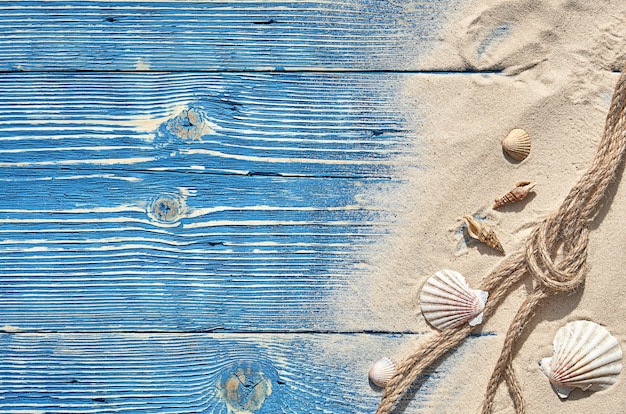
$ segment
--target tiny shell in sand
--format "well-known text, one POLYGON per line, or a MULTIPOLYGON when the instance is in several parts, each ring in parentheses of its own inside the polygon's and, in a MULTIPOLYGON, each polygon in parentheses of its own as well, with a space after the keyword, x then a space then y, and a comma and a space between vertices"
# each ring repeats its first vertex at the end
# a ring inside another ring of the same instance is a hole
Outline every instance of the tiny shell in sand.
POLYGON ((511 131, 501 144, 504 151, 515 160, 522 161, 528 157, 531 149, 531 141, 528 133, 522 129, 516 128, 511 131))
POLYGON ((477 220, 473 217, 469 215, 464 215, 463 218, 467 224, 467 228, 469 236, 482 242, 491 247, 500 253, 505 254, 503 247, 495 233, 489 226, 477 220))
POLYGON ((526 198, 530 192, 536 185, 536 183, 531 181, 521 181, 516 183, 516 187, 500 198, 496 199, 493 208, 496 209, 502 206, 520 201, 526 198))
POLYGON ((396 369, 396 365, 389 357, 384 357, 377 361, 368 372, 368 377, 372 383, 379 387, 384 388, 395 373, 396 369))
POLYGON ((553 356, 542 359, 539 363, 541 369, 547 377, 560 398, 567 398, 574 388, 585 390, 596 391, 608 388, 616 382, 622 368, 622 352, 618 341, 610 334, 608 330, 597 323, 582 320, 569 323, 557 331, 553 344, 553 356))

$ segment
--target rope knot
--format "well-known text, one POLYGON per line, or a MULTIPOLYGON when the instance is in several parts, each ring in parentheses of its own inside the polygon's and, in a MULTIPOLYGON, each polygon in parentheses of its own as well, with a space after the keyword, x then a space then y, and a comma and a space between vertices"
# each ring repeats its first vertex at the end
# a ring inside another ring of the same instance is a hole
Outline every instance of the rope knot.
POLYGON ((536 282, 543 287, 546 293, 556 293, 574 291, 583 281, 587 272, 586 260, 587 256, 588 234, 589 232, 585 222, 564 223, 558 220, 555 216, 551 216, 535 229, 528 240, 526 247, 526 260, 528 271, 536 282), (563 238, 562 233, 567 233, 569 237, 563 238), (560 246, 562 253, 556 254, 560 246), (562 259, 555 262, 557 257, 562 259))

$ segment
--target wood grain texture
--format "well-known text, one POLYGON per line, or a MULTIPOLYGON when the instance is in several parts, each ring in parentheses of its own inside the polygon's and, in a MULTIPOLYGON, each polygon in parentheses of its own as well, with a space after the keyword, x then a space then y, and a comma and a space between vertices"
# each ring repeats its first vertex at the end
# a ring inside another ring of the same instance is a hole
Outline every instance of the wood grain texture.
POLYGON ((236 70, 272 71, 295 70, 421 70, 417 57, 440 41, 438 31, 445 21, 444 14, 452 9, 456 2, 451 0, 405 0, 392 2, 371 0, 317 1, 304 0, 279 2, 247 1, 18 1, 0 5, 0 70, 102 70, 213 71, 236 70))
POLYGON ((134 181, 120 180, 111 173, 81 171, 81 175, 57 173, 54 178, 38 176, 35 181, 20 176, 1 181, 4 193, 15 197, 8 208, 0 209, 0 252, 0 293, 3 322, 27 330, 47 331, 122 330, 152 331, 159 330, 233 330, 238 331, 336 329, 329 293, 345 289, 363 255, 358 251, 381 235, 385 221, 364 206, 346 205, 346 198, 356 190, 352 181, 334 179, 327 183, 301 178, 196 176, 191 174, 127 173, 134 181), (180 200, 181 194, 172 190, 176 184, 187 185, 193 195, 187 198, 185 212, 173 222, 161 222, 151 217, 151 199, 156 195, 180 200), (33 199, 33 193, 46 198, 42 204, 33 199))
MULTIPOLYGON (((368 269, 367 249, 388 233, 395 219, 394 200, 370 195, 390 193, 402 185, 401 167, 420 168, 411 141, 416 138, 397 102, 408 71, 447 70, 420 65, 419 57, 441 42, 438 32, 455 0, 381 2, 373 0, 266 2, 256 1, 17 1, 0 3, 0 221, 0 413, 351 413, 372 412, 381 394, 366 382, 367 369, 381 356, 393 354, 418 335, 354 329, 336 307, 368 269)), ((408 414, 426 407, 441 377, 448 371, 447 361, 420 381, 418 398, 411 394, 403 404, 408 414)), ((350 312, 365 321, 373 320, 372 311, 361 307, 350 312)), ((476 342, 489 339, 475 338, 454 353, 459 357, 476 342)))
MULTIPOLYGON (((373 412, 381 391, 367 382, 367 372, 373 361, 407 341, 416 340, 416 336, 311 334, 304 335, 170 334, 101 334, 0 334, 0 383, 0 411, 4 413, 122 413, 151 412, 185 414, 190 413, 318 413, 349 414, 373 412)), ((417 386, 422 390, 417 398, 407 400, 403 403, 411 413, 429 404, 429 398, 448 368, 445 364, 429 372, 417 386)), ((480 342, 491 340, 486 337, 471 338, 447 363, 451 363, 480 342)))
POLYGON ((389 177, 388 158, 402 151, 401 139, 406 136, 403 118, 393 100, 398 91, 397 75, 373 74, 366 76, 357 75, 293 74, 276 75, 260 74, 57 74, 53 75, 11 73, 0 78, 0 168, 105 168, 218 173, 223 174, 312 176, 389 177))
POLYGON ((365 269, 365 248, 383 236, 394 219, 393 202, 373 204, 364 194, 392 190, 402 183, 392 170, 411 149, 401 142, 411 136, 397 106, 392 102, 404 75, 247 74, 243 75, 192 74, 10 74, 0 79, 0 189, 4 195, 0 200, 0 300, 4 323, 26 331, 280 331, 341 330, 344 323, 335 317, 335 297, 350 293, 350 286, 365 269))

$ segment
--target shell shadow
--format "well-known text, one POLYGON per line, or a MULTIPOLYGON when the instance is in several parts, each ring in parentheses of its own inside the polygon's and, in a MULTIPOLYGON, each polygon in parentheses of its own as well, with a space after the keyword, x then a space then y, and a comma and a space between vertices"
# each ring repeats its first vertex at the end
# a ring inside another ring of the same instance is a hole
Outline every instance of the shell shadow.
POLYGON ((523 160, 517 160, 509 155, 503 148, 502 151, 502 155, 506 161, 507 160, 510 164, 516 164, 514 165, 520 164, 525 161, 523 160))
POLYGON ((507 153, 504 149, 502 149, 502 153, 505 160, 511 164, 517 165, 522 163, 523 162, 527 160, 530 155, 523 160, 519 160, 514 158, 507 153))
POLYGON ((464 224, 463 229, 463 237, 462 241, 466 244, 467 248, 476 248, 481 255, 498 256, 503 257, 506 255, 499 252, 493 248, 480 241, 473 238, 469 236, 469 233, 466 226, 464 224))
MULTIPOLYGON (((567 401, 573 401, 582 400, 590 397, 590 396, 595 393, 591 391, 584 391, 580 389, 576 388, 569 394, 570 395, 566 398, 562 398, 558 397, 561 403, 565 403, 567 401)), ((554 393, 558 396, 555 390, 551 387, 554 393)))

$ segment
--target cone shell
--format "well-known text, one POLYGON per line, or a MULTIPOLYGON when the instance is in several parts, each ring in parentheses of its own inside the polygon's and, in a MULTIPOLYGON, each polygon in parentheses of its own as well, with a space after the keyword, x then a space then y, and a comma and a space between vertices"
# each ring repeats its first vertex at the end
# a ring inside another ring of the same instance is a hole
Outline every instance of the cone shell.
POLYGON ((375 363, 369 371, 368 376, 372 383, 379 387, 384 388, 395 373, 396 369, 395 363, 388 357, 384 357, 375 363))
POLYGON ((531 141, 528 133, 522 129, 516 128, 511 131, 501 144, 504 151, 510 156, 516 160, 521 161, 527 158, 531 149, 531 141))
POLYGON ((536 183, 529 181, 520 181, 515 184, 515 188, 510 191, 502 197, 498 199, 496 199, 493 208, 496 209, 502 206, 520 201, 526 198, 530 191, 535 187, 536 183))
POLYGON ((482 242, 496 250, 504 255, 505 252, 498 238, 493 230, 487 225, 477 220, 473 217, 469 215, 465 215, 463 218, 467 224, 467 228, 469 236, 482 242))
POLYGON ((426 320, 436 328, 442 330, 459 326, 467 322, 471 326, 479 325, 482 321, 484 307, 488 297, 488 292, 477 290, 472 290, 465 279, 460 273, 450 270, 443 270, 436 273, 428 279, 422 290, 420 298, 421 310, 426 320))
POLYGON ((542 359, 539 363, 541 369, 548 378, 559 397, 566 398, 574 388, 595 391, 605 389, 615 383, 622 368, 622 353, 618 341, 609 333, 607 329, 593 322, 587 321, 575 321, 567 324, 558 331, 553 342, 553 357, 542 359))

